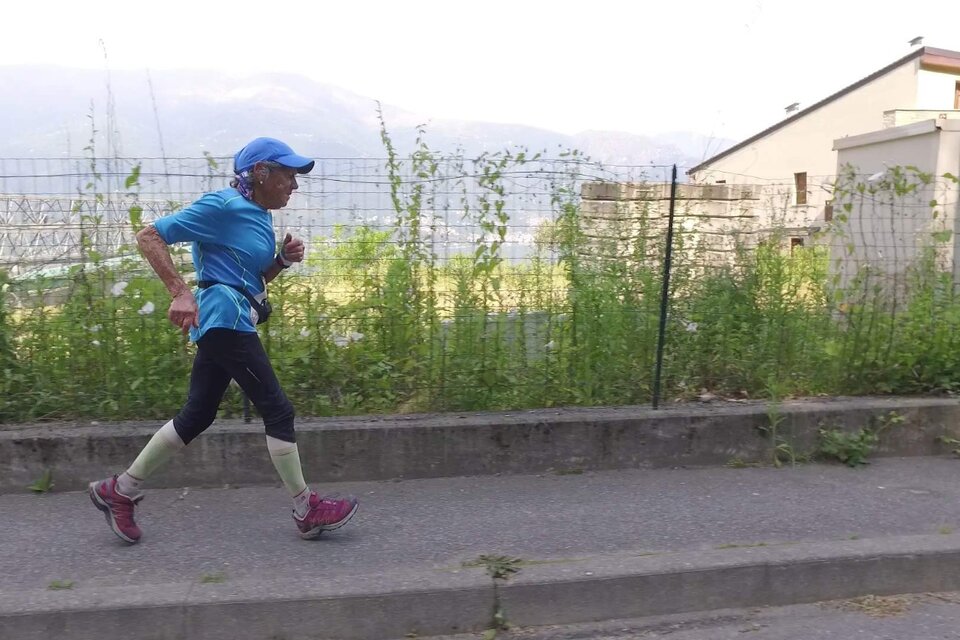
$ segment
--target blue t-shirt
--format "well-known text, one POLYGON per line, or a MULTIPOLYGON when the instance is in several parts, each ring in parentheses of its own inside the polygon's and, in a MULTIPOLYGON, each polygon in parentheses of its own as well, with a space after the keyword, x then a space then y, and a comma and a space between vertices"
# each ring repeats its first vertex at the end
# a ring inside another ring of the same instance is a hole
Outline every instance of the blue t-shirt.
MULTIPOLYGON (((207 194, 180 211, 156 220, 153 224, 160 236, 166 243, 191 242, 193 259, 198 281, 205 280, 241 286, 257 299, 265 298, 265 285, 261 276, 270 266, 275 256, 276 242, 272 214, 255 203, 247 200, 233 187, 207 194)), ((255 332, 257 317, 246 298, 238 291, 228 286, 218 285, 196 291, 199 308, 199 328, 190 328, 190 339, 195 342, 210 328, 226 328, 244 332, 255 332)))

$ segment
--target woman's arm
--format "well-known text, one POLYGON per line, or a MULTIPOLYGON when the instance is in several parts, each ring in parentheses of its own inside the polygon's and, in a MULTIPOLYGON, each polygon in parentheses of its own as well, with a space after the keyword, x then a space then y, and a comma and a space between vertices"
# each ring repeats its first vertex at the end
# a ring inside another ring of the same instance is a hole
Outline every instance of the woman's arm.
POLYGON ((279 265, 275 260, 271 265, 262 275, 265 283, 269 283, 279 275, 284 268, 279 265))
POLYGON ((160 278, 172 296, 173 300, 168 311, 168 317, 173 324, 181 329, 184 334, 188 333, 190 328, 199 326, 199 309, 193 293, 181 277, 174 264, 167 244, 151 224, 138 232, 136 237, 139 248, 153 269, 160 278))

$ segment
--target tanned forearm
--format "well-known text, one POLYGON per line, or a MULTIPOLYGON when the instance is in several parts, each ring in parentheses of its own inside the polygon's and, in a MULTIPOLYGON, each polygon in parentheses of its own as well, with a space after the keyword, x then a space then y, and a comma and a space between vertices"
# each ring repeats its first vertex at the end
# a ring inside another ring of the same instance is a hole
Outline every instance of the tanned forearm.
POLYGON ((136 237, 140 250, 151 266, 162 281, 173 298, 190 291, 174 264, 168 246, 161 237, 154 227, 150 225, 138 232, 136 237))
POLYGON ((268 269, 264 271, 262 275, 265 283, 269 283, 274 279, 281 273, 283 269, 274 261, 268 269))

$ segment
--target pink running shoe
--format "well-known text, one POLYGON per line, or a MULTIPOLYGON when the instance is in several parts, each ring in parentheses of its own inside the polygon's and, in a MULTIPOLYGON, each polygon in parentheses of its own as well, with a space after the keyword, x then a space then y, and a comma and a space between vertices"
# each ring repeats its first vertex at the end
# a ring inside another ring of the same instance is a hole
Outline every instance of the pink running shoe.
POLYGON ((321 497, 315 492, 311 491, 309 499, 309 509, 303 517, 298 516, 295 511, 293 516, 299 530, 301 539, 313 539, 318 537, 322 532, 336 529, 347 523, 355 514, 359 506, 356 498, 350 497, 343 499, 331 496, 321 497))
POLYGON ((119 493, 116 487, 117 475, 100 481, 89 483, 89 495, 95 506, 105 514, 106 519, 112 530, 117 536, 126 542, 132 544, 137 542, 143 534, 134 519, 134 509, 143 497, 142 493, 136 496, 127 496, 119 493))

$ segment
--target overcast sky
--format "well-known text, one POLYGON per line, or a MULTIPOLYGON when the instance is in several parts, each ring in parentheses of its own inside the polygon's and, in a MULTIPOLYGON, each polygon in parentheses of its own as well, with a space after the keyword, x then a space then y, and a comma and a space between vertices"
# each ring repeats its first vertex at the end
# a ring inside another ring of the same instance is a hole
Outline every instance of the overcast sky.
POLYGON ((34 0, 5 3, 0 51, 0 65, 49 64, 104 69, 220 69, 233 73, 280 71, 296 73, 435 118, 451 118, 532 125, 572 134, 584 130, 615 130, 646 134, 685 130, 740 140, 783 118, 785 106, 796 101, 805 107, 911 52, 909 39, 924 35, 924 45, 960 50, 960 3, 924 0, 884 5, 877 1, 807 0, 662 0, 658 2, 619 0, 485 0, 481 2, 401 0, 277 1, 166 0, 162 2, 97 0, 34 0))

